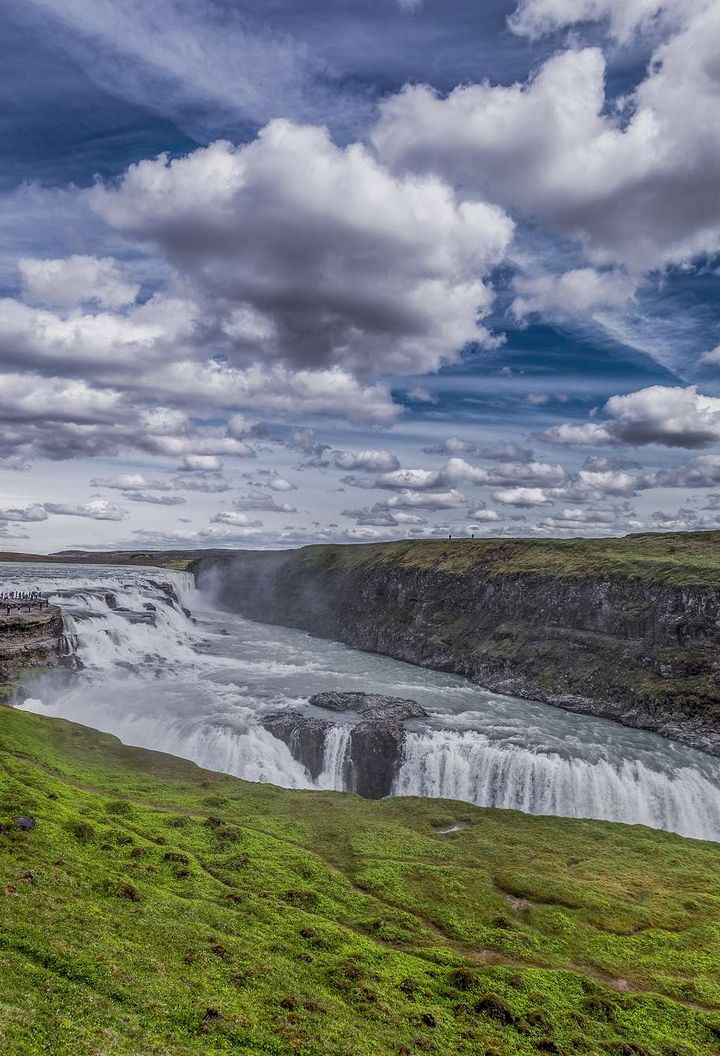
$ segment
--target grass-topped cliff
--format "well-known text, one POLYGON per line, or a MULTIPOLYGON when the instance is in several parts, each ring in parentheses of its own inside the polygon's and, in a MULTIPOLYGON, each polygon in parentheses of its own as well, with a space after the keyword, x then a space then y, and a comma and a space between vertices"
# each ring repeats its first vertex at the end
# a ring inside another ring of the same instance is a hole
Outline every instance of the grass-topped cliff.
POLYGON ((226 1053, 385 1056, 389 1054, 597 1054, 621 1056, 712 1056, 720 1046, 720 847, 641 828, 528 816, 427 800, 364 801, 348 795, 288 792, 206 772, 171 757, 122 747, 115 739, 69 724, 2 709, 0 719, 0 843, 0 1052, 13 1056, 143 1056, 226 1053), (12 823, 19 816, 33 817, 36 827, 24 830, 12 823), (440 832, 454 821, 464 825, 458 832, 440 832))
POLYGON ((720 531, 707 532, 660 534, 652 533, 607 539, 497 539, 407 540, 388 543, 306 547, 300 552, 309 564, 329 564, 347 568, 389 566, 459 574, 475 571, 497 576, 531 573, 562 578, 608 577, 633 579, 647 584, 720 587, 720 531))

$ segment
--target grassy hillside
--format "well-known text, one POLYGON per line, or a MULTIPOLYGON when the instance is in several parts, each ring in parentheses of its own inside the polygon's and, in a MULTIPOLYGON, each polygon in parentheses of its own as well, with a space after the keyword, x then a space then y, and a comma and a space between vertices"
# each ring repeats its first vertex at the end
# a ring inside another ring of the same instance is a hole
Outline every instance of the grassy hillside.
POLYGON ((245 1053, 317 1056, 384 1056, 388 1054, 614 1054, 618 1056, 710 1056, 720 1049, 720 847, 638 828, 528 816, 423 800, 371 802, 337 794, 291 793, 212 774, 167 756, 123 747, 111 737, 3 708, 0 712, 0 821, 9 827, 0 834, 0 1053, 16 1056, 56 1056, 245 1053), (36 827, 26 832, 11 822, 21 814, 34 817, 36 827), (454 822, 465 827, 449 834, 439 831, 454 822))

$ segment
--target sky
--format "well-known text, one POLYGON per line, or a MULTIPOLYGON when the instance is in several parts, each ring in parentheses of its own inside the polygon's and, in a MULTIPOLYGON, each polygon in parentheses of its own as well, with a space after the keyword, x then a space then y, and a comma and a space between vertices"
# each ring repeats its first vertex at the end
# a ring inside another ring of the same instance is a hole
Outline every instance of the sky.
POLYGON ((237 0, 2 0, 0 231, 0 546, 9 551, 44 553, 70 548, 277 547, 399 538, 620 535, 630 532, 720 528, 720 4, 711 0, 237 0))

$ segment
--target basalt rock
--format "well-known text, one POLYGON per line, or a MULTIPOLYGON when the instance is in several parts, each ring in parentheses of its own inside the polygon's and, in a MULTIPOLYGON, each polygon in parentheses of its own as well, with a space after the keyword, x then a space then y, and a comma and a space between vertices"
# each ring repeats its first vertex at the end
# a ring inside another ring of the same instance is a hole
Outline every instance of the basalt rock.
MULTIPOLYGON (((309 701, 310 706, 343 716, 351 728, 348 744, 343 763, 345 788, 367 798, 382 798, 390 794, 394 778, 401 760, 405 731, 404 723, 409 719, 419 718, 427 714, 417 702, 401 698, 355 692, 332 692, 314 695, 309 701)), ((287 744, 294 757, 303 764, 315 781, 323 770, 327 735, 337 723, 335 719, 321 717, 297 711, 289 711, 266 717, 263 724, 272 734, 287 744)))

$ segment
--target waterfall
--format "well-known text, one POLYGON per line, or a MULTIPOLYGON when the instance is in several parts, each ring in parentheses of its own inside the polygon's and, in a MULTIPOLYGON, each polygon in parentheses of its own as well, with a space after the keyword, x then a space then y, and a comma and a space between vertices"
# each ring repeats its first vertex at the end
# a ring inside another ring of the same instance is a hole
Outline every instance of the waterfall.
POLYGON ((323 758, 323 768, 316 781, 316 788, 324 790, 344 791, 346 785, 346 764, 352 729, 351 725, 343 724, 337 724, 330 727, 326 734, 323 758))
POLYGON ((265 716, 303 709, 313 692, 349 688, 416 699, 429 711, 429 719, 408 729, 391 794, 445 798, 536 813, 640 823, 693 837, 720 840, 720 769, 719 760, 645 732, 484 691, 461 678, 358 652, 287 628, 268 627, 216 609, 185 573, 165 569, 19 563, 4 565, 3 581, 7 589, 37 589, 63 609, 66 649, 77 662, 71 677, 66 669, 30 677, 20 707, 45 715, 58 716, 113 734, 125 743, 166 752, 241 778, 301 789, 344 790, 348 782, 351 727, 340 719, 329 728, 322 746, 322 769, 315 781, 287 745, 262 726, 265 716))
POLYGON ((408 733, 402 761, 393 788, 393 794, 462 800, 482 806, 517 809, 528 813, 599 819, 647 825, 698 838, 720 840, 720 789, 695 769, 686 766, 671 772, 653 769, 640 760, 625 759, 615 763, 602 759, 592 761, 578 756, 570 758, 511 745, 497 745, 478 732, 431 731, 408 733))

